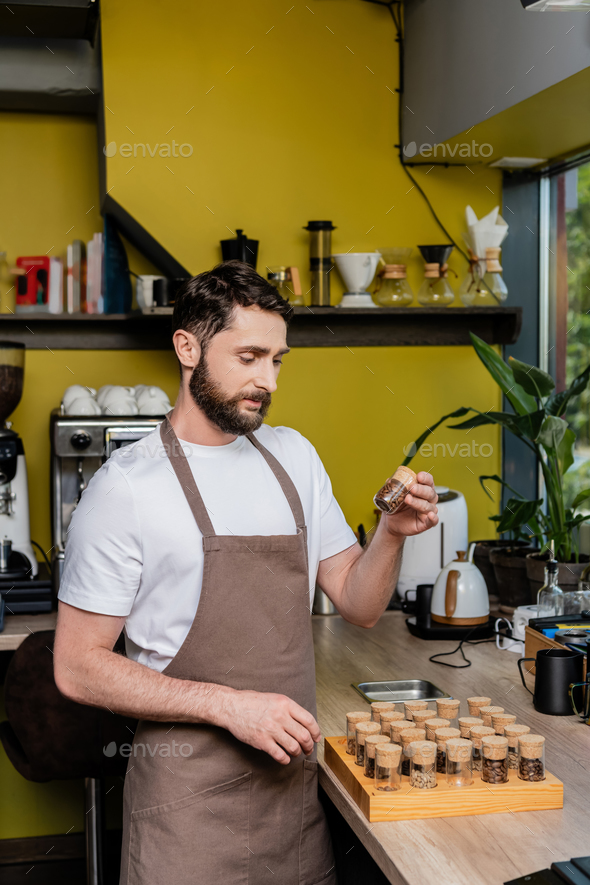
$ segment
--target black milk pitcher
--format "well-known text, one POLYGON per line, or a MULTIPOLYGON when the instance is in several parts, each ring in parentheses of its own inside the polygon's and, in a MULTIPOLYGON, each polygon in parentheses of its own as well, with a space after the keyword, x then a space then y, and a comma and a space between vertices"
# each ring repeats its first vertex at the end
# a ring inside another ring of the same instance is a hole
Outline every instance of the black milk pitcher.
POLYGON ((521 679, 525 688, 533 695, 533 705, 538 712, 548 715, 574 715, 569 698, 569 688, 572 683, 582 683, 584 653, 562 649, 552 648, 538 650, 536 658, 521 658, 518 662, 521 679), (534 662, 536 669, 535 688, 534 693, 530 691, 525 681, 522 666, 525 662, 534 662))

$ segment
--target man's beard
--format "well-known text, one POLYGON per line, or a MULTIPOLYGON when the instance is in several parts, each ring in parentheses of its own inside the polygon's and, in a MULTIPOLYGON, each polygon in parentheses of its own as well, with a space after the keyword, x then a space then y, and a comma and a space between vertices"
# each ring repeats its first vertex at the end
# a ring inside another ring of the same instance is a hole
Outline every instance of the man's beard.
POLYGON ((209 420, 225 433, 237 435, 244 435, 258 429, 261 425, 269 410, 271 403, 271 393, 258 391, 250 393, 242 391, 235 397, 227 398, 223 392, 219 384, 212 379, 204 354, 202 354, 200 362, 194 369, 189 382, 189 390, 195 402, 209 420), (241 412, 238 405, 244 398, 262 403, 258 410, 250 412, 241 412))

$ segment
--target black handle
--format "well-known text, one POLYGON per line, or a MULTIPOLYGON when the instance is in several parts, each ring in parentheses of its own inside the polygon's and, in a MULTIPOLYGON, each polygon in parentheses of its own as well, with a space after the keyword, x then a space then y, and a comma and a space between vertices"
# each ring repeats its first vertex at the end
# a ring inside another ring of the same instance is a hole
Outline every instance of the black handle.
POLYGON ((517 661, 521 678, 524 687, 529 693, 533 694, 526 684, 522 670, 522 666, 521 666, 524 662, 531 661, 535 662, 536 658, 522 658, 517 661))

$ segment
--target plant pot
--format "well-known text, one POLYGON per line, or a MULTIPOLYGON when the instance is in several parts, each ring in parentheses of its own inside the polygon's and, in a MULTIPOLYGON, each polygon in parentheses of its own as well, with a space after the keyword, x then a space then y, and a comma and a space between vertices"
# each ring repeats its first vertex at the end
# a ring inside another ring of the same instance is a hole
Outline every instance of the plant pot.
MULTIPOLYGON (((576 590, 582 572, 590 560, 590 556, 586 554, 580 554, 578 563, 571 561, 567 563, 559 562, 558 579, 558 584, 563 591, 576 590)), ((549 551, 542 553, 538 552, 527 555, 526 562, 527 574, 534 602, 536 602, 538 592, 545 582, 544 577, 544 570, 546 562, 550 557, 549 551)))
POLYGON ((534 601, 531 597, 531 591, 527 571, 527 554, 538 552, 536 548, 529 546, 518 546, 514 544, 508 547, 492 548, 490 552, 490 561, 493 567, 500 601, 499 610, 511 615, 517 607, 530 604, 534 601))
POLYGON ((490 603, 496 605, 499 603, 499 597, 497 583, 493 567, 490 561, 490 551, 495 548, 516 547, 528 547, 528 541, 514 541, 495 539, 488 540, 479 540, 475 542, 476 546, 474 551, 473 562, 479 569, 483 575, 487 586, 490 603))

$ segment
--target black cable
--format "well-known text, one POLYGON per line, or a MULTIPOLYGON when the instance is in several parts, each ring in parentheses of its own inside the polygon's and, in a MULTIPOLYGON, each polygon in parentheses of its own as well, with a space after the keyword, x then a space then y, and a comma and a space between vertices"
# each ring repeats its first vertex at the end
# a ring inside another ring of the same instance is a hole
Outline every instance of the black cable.
POLYGON ((35 541, 31 539, 31 544, 39 549, 45 561, 49 571, 50 577, 52 573, 52 569, 50 561, 42 547, 35 541))
MULTIPOLYGON (((435 654, 429 658, 429 661, 440 665, 458 669, 469 668, 473 663, 466 658, 462 647, 464 643, 475 645, 483 644, 496 641, 495 638, 480 640, 469 640, 468 637, 481 625, 477 625, 472 628, 467 633, 456 648, 449 652, 435 654), (460 651, 463 659, 466 663, 458 665, 453 664, 436 660, 436 658, 453 655, 460 651)), ((512 639, 514 638, 498 630, 494 630, 495 636, 500 636, 506 638, 512 639)))

